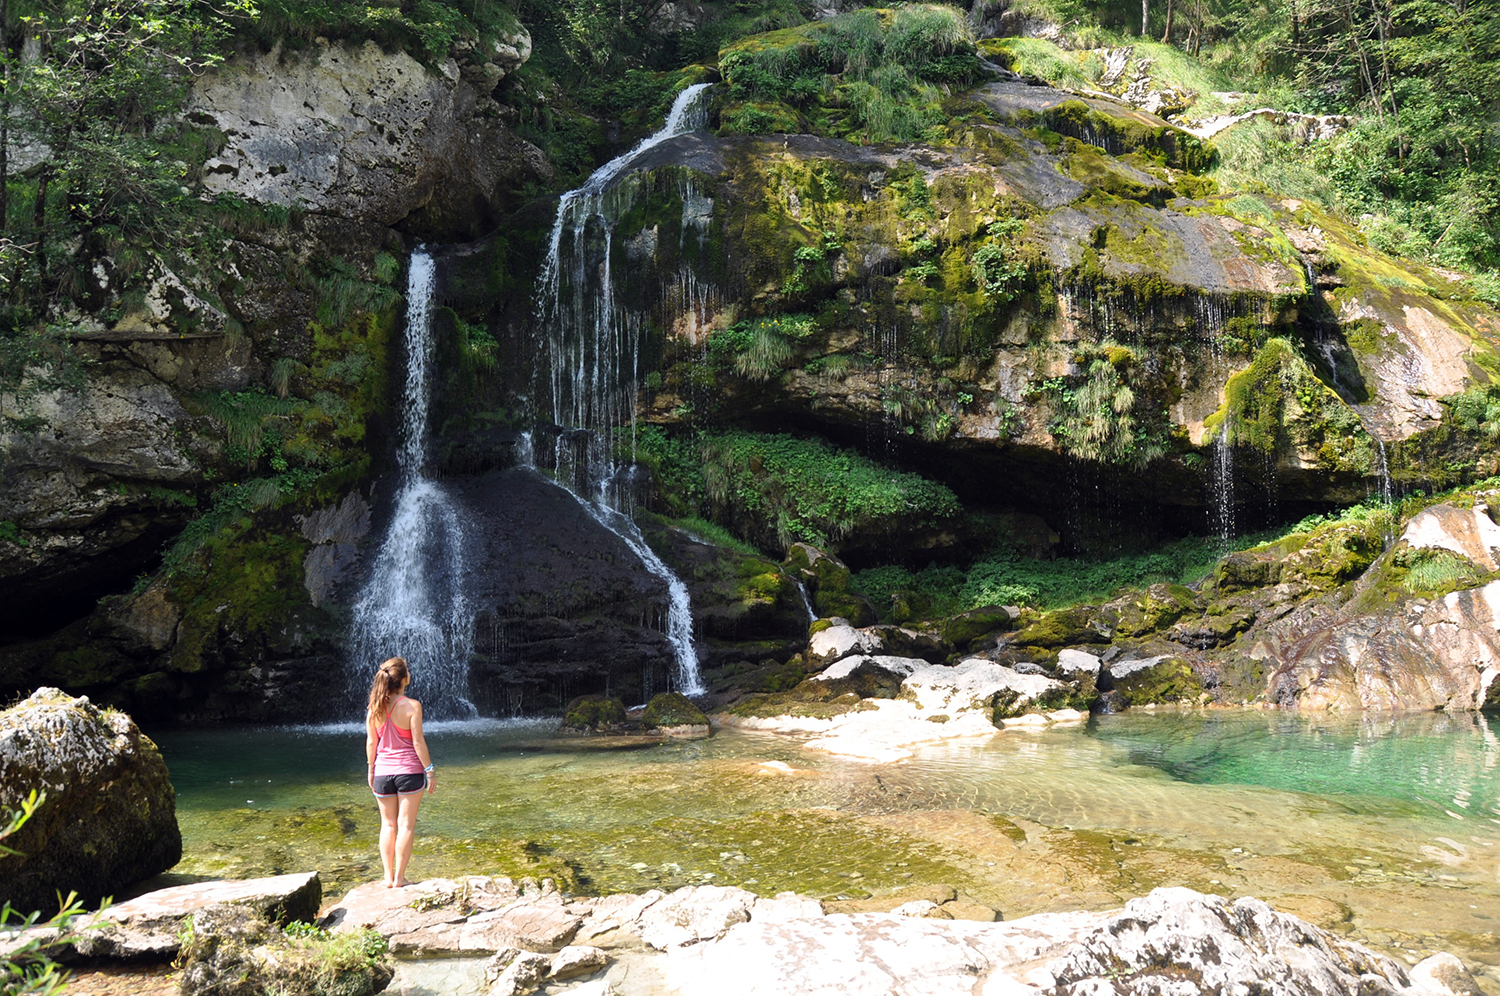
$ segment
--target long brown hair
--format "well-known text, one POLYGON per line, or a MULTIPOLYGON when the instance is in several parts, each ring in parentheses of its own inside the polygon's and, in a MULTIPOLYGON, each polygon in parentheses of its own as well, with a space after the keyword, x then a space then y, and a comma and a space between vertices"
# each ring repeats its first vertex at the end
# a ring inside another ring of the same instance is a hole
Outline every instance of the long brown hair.
POLYGON ((409 680, 410 674, 406 659, 399 657, 393 657, 382 663, 373 681, 368 704, 367 717, 382 721, 386 718, 392 701, 400 692, 405 682, 409 680))

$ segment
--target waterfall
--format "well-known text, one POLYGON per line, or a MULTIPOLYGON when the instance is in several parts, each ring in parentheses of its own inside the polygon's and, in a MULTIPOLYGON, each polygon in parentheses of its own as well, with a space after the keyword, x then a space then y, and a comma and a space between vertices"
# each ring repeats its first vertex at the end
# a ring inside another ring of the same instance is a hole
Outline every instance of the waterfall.
POLYGON ((1226 416, 1220 433, 1215 437, 1213 445, 1212 498, 1214 509, 1214 524, 1222 541, 1226 546, 1235 537, 1234 483, 1234 462, 1232 442, 1232 416, 1226 416))
POLYGON ((707 119, 700 99, 708 84, 696 84, 679 93, 662 128, 593 173, 581 187, 561 195, 538 282, 536 325, 543 333, 553 422, 576 431, 558 433, 556 482, 567 490, 599 525, 616 535, 639 559, 646 570, 666 583, 669 592, 666 635, 673 650, 678 689, 689 694, 702 694, 688 588, 652 550, 630 515, 632 496, 623 484, 615 453, 618 431, 629 425, 631 453, 634 449, 635 407, 640 382, 639 355, 641 319, 617 304, 611 247, 615 219, 609 195, 610 186, 640 154, 666 140, 702 126, 707 119))
POLYGON ((1379 487, 1379 492, 1382 504, 1389 506, 1394 503, 1394 495, 1385 443, 1379 436, 1371 433, 1372 438, 1376 441, 1377 449, 1376 470, 1379 487))
POLYGON ((363 705, 377 664, 390 656, 406 657, 413 673, 412 692, 423 700, 427 718, 460 718, 477 714, 468 697, 468 666, 473 616, 464 599, 460 579, 463 573, 465 539, 462 518, 440 483, 423 476, 427 447, 431 371, 434 349, 431 323, 436 276, 433 258, 419 249, 412 255, 409 266, 406 326, 407 371, 402 400, 399 447, 396 452, 399 483, 393 513, 368 579, 352 611, 348 689, 354 703, 363 705))
POLYGON ((809 623, 815 622, 819 618, 813 606, 805 585, 802 581, 798 580, 795 583, 800 595, 805 610, 808 616, 809 623))

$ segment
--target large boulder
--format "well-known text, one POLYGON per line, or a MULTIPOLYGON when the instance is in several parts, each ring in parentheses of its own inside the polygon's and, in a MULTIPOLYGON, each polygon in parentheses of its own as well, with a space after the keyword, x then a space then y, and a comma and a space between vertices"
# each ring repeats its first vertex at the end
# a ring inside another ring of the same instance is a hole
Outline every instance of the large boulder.
POLYGON ((0 714, 0 810, 15 811, 32 790, 45 794, 45 802, 27 824, 5 842, 21 854, 0 859, 0 894, 18 909, 51 912, 58 892, 75 891, 88 904, 174 866, 182 855, 182 841, 175 815, 175 795, 165 763, 155 745, 126 714, 97 708, 85 697, 74 698, 54 688, 41 688, 26 700, 0 714))

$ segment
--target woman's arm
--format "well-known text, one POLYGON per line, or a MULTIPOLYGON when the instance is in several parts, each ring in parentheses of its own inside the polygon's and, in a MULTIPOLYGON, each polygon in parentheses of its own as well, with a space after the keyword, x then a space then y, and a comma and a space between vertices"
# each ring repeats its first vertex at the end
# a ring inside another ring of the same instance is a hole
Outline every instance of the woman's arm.
POLYGON ((367 781, 373 792, 373 771, 378 744, 378 733, 372 717, 367 717, 367 738, 366 743, 367 765, 367 781))
POLYGON ((435 773, 423 732, 422 723, 422 710, 421 703, 416 700, 411 700, 413 711, 411 721, 411 729, 413 745, 426 770, 426 792, 430 794, 435 791, 435 773))

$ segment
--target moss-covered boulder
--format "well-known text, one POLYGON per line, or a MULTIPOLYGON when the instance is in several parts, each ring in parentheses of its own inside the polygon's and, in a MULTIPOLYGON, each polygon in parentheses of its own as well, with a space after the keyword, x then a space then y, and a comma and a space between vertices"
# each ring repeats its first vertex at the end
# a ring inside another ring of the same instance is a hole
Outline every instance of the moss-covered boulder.
POLYGON ((1107 604, 1102 610, 1102 615, 1111 625, 1116 636, 1123 637, 1143 636, 1166 628, 1197 608, 1197 595, 1190 589, 1182 585, 1158 583, 1141 590, 1131 592, 1107 604))
POLYGON ((1013 610, 1007 606, 988 605, 966 611, 948 618, 943 624, 942 638, 959 650, 967 649, 971 644, 983 637, 1009 628, 1015 621, 1013 610))
POLYGON ((19 854, 0 858, 0 894, 18 910, 54 912, 58 894, 73 891, 90 904, 174 866, 182 855, 182 841, 175 814, 175 795, 165 763, 155 745, 125 713, 100 709, 83 697, 74 698, 54 688, 45 688, 0 714, 0 813, 15 813, 33 791, 46 798, 31 819, 5 842, 19 854))
POLYGON ((871 626, 877 622, 877 613, 864 597, 853 592, 849 588, 851 573, 848 567, 838 558, 807 543, 798 542, 791 546, 782 567, 786 573, 799 581, 810 591, 814 609, 820 618, 842 617, 855 627, 871 626))
POLYGON ((668 729, 676 727, 707 727, 709 723, 708 717, 686 696, 678 692, 668 692, 655 695, 647 705, 641 720, 645 727, 655 729, 668 729))
POLYGON ((568 703, 562 725, 564 729, 582 732, 598 732, 617 728, 624 725, 627 719, 625 706, 619 698, 596 694, 577 697, 568 703))
POLYGON ((1100 637, 1095 607, 1090 606, 1079 606, 1051 611, 1034 616, 1022 626, 1008 642, 1013 646, 1047 648, 1056 648, 1093 642, 1100 637))
POLYGON ((1153 703, 1196 702, 1204 692, 1204 681, 1186 660, 1175 655, 1117 662, 1108 669, 1109 691, 1117 693, 1124 705, 1141 705, 1153 703))

